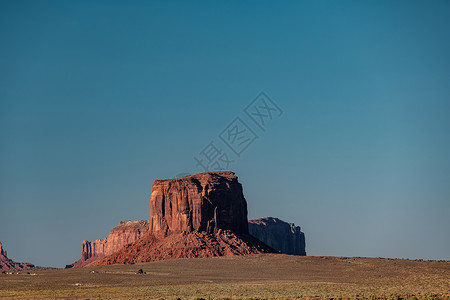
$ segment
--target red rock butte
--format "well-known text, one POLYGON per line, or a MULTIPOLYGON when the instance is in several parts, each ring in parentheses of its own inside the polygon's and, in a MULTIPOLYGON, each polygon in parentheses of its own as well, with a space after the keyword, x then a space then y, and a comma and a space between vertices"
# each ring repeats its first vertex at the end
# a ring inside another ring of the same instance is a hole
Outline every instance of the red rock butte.
POLYGON ((228 172, 209 172, 186 176, 179 179, 163 180, 154 180, 150 202, 150 218, 148 231, 133 243, 127 245, 116 252, 97 261, 92 265, 101 265, 119 263, 142 262, 176 258, 222 256, 277 252, 248 233, 247 204, 243 194, 242 187, 234 173, 228 172))
POLYGON ((180 179, 166 180, 155 180, 150 200, 150 231, 155 235, 166 235, 176 233, 199 231, 210 233, 217 233, 219 229, 232 231, 236 234, 248 234, 247 211, 247 204, 243 194, 242 187, 233 172, 216 172, 214 173, 203 173, 187 176, 180 179))

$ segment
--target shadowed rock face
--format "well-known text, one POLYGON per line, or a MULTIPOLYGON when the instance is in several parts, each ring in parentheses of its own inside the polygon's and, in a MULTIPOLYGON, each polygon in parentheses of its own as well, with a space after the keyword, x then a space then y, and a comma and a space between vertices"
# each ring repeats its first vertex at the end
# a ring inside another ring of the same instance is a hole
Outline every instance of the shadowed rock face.
POLYGON ((216 233, 219 229, 232 231, 236 234, 248 234, 247 213, 247 205, 242 191, 242 187, 233 172, 216 172, 212 173, 202 173, 171 180, 156 180, 153 186, 150 202, 150 232, 156 235, 167 235, 175 233, 202 231, 209 233, 216 233))
POLYGON ((66 268, 86 266, 104 257, 112 254, 126 245, 134 242, 142 236, 148 229, 148 221, 120 221, 119 225, 110 231, 108 238, 94 241, 96 242, 83 241, 82 246, 82 255, 81 259, 70 265, 67 265, 66 268))
POLYGON ((249 233, 274 249, 286 254, 301 255, 306 255, 305 246, 305 236, 299 227, 292 223, 288 223, 273 217, 267 217, 254 220, 249 220, 249 233))
POLYGON ((7 253, 4 249, 3 251, 2 244, 0 241, 0 257, 4 258, 5 257, 7 256, 7 253))
POLYGON ((2 248, 2 244, 0 241, 0 270, 4 270, 21 269, 30 269, 34 267, 34 265, 29 263, 23 263, 15 262, 7 257, 7 252, 2 248))

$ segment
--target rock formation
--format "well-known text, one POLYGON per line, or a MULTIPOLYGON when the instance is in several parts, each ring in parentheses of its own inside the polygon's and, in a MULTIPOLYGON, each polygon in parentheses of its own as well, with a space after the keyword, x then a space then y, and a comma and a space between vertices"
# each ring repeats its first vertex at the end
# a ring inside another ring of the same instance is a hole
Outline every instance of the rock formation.
POLYGON ((249 226, 249 233, 274 249, 286 254, 301 255, 306 255, 305 246, 305 236, 299 227, 292 223, 288 223, 273 217, 267 217, 254 220, 249 220, 248 226, 249 226))
POLYGON ((149 221, 120 221, 118 226, 111 230, 108 237, 94 242, 91 242, 84 240, 82 244, 82 258, 70 265, 67 265, 66 268, 86 266, 104 257, 112 254, 126 245, 134 242, 142 236, 148 229, 149 221))
POLYGON ((7 257, 7 252, 2 248, 2 244, 0 241, 0 270, 22 269, 30 269, 36 267, 32 264, 28 263, 21 263, 15 262, 7 257))
POLYGON ((172 180, 156 180, 152 188, 150 203, 150 231, 155 235, 166 235, 185 232, 202 231, 209 233, 216 233, 219 229, 232 231, 237 234, 248 234, 247 204, 243 194, 242 187, 233 172, 216 172, 214 173, 202 173, 172 180))
POLYGON ((154 180, 150 202, 150 221, 123 221, 111 231, 107 238, 93 242, 83 241, 83 249, 82 258, 68 267, 80 267, 88 265, 98 265, 151 261, 174 258, 202 257, 251 254, 279 251, 286 254, 305 255, 305 237, 298 226, 270 217, 247 221, 247 205, 241 186, 233 172, 208 172, 183 177, 178 179, 164 180, 154 180))
POLYGON ((150 200, 150 222, 148 232, 142 237, 132 244, 124 247, 115 253, 96 262, 92 265, 101 265, 117 263, 152 261, 173 258, 201 257, 248 254, 267 252, 277 252, 249 234, 247 216, 247 204, 243 194, 242 187, 233 172, 207 172, 183 177, 179 179, 165 180, 155 180, 150 200))

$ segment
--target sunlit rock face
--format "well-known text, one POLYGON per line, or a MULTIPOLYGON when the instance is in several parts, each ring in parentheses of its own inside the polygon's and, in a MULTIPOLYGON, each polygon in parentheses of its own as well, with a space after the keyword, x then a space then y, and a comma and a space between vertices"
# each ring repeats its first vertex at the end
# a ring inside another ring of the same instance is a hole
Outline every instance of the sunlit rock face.
POLYGON ((202 231, 209 233, 217 233, 219 229, 232 231, 236 234, 248 234, 247 211, 247 204, 243 194, 242 187, 233 172, 213 172, 209 173, 202 173, 171 180, 156 180, 153 186, 150 202, 150 232, 155 235, 167 235, 175 233, 202 231))

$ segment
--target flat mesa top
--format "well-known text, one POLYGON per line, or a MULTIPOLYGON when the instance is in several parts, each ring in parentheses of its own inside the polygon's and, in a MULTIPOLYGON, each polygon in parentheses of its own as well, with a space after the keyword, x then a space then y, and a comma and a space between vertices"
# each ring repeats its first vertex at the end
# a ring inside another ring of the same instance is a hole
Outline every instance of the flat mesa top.
POLYGON ((155 184, 160 183, 172 181, 188 180, 193 178, 197 179, 201 179, 215 177, 223 177, 231 179, 236 179, 237 177, 234 172, 230 171, 218 171, 216 172, 206 172, 189 175, 180 178, 168 179, 159 180, 155 180, 155 184))
POLYGON ((113 229, 120 229, 126 227, 134 227, 132 228, 138 227, 147 226, 149 221, 147 220, 131 220, 133 221, 128 220, 126 221, 120 221, 118 226, 117 226, 113 229))

